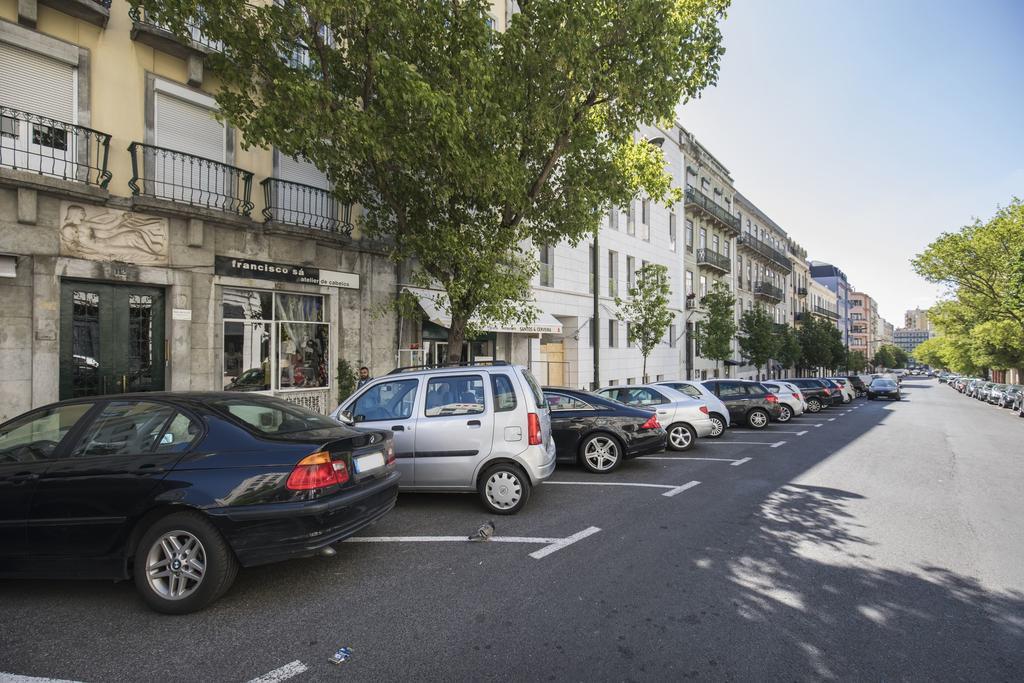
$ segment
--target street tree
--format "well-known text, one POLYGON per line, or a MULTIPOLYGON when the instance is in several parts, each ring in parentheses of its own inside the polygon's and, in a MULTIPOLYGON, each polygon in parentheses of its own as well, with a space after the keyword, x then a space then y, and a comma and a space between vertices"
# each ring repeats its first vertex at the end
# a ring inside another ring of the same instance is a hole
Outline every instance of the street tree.
POLYGON ((627 343, 638 347, 643 357, 643 366, 642 375, 646 382, 646 368, 648 357, 658 343, 662 341, 674 317, 669 307, 671 290, 668 279, 668 270, 664 265, 648 264, 636 272, 634 285, 628 291, 629 299, 625 300, 616 297, 619 318, 628 322, 627 343))
POLYGON ((731 343, 736 334, 737 329, 734 317, 735 298, 727 285, 721 282, 715 282, 710 291, 701 299, 701 305, 705 313, 705 319, 696 327, 695 338, 702 357, 716 361, 716 369, 720 369, 720 363, 730 358, 732 354, 731 343))
POLYGON ((843 368, 847 359, 847 350, 842 339, 842 334, 835 324, 828 322, 824 322, 823 332, 827 340, 827 345, 829 352, 829 359, 827 366, 835 372, 843 368))
POLYGON ((831 325, 815 316, 811 316, 801 326, 798 335, 802 352, 802 356, 799 365, 806 369, 813 369, 826 367, 831 361, 832 354, 828 329, 831 325))
POLYGON ((460 360, 463 340, 487 321, 506 323, 531 320, 530 281, 537 263, 524 244, 576 243, 594 232, 608 206, 625 204, 641 191, 657 202, 675 199, 661 150, 636 136, 638 125, 671 120, 677 106, 716 81, 722 49, 719 26, 729 0, 521 0, 505 31, 495 31, 488 20, 491 1, 411 2, 404 0, 304 0, 258 3, 241 0, 155 0, 144 2, 147 16, 189 43, 191 22, 201 16, 204 38, 224 46, 205 58, 221 117, 240 132, 243 146, 273 148, 287 156, 306 159, 329 177, 338 201, 362 206, 361 234, 382 243, 396 263, 409 264, 407 282, 440 290, 435 302, 450 315, 449 361, 460 360))
POLYGON ((851 350, 848 353, 846 366, 851 373, 859 373, 865 370, 868 363, 866 356, 861 350, 851 350))
POLYGON ((935 368, 948 368, 949 366, 944 354, 946 341, 944 337, 934 337, 921 342, 914 350, 914 356, 917 362, 935 368))
POLYGON ((893 357, 893 368, 905 368, 909 360, 909 355, 900 347, 893 345, 889 345, 890 352, 893 357))
POLYGON ((881 345, 872 358, 873 365, 884 369, 894 368, 896 360, 891 347, 888 345, 881 345))
POLYGON ((775 324, 770 314, 759 305, 744 312, 740 319, 738 340, 741 353, 757 368, 759 377, 763 367, 776 355, 779 343, 775 329, 775 324))
POLYGON ((776 353, 777 358, 784 367, 796 369, 800 362, 803 352, 797 331, 792 328, 787 326, 785 330, 778 335, 778 349, 776 353))

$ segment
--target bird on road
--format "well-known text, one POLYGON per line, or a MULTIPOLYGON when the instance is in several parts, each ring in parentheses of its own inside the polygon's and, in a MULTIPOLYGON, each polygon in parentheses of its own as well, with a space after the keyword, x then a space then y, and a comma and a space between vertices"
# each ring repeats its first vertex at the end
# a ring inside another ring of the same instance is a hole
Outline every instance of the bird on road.
POLYGON ((495 526, 493 521, 488 521, 483 524, 472 534, 467 539, 471 541, 489 541, 495 530, 495 526))

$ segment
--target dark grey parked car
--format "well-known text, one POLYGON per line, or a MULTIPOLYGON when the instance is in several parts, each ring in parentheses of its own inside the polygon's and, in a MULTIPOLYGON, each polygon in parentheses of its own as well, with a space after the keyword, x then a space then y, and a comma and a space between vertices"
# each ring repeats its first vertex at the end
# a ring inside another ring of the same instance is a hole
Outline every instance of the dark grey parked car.
POLYGON ((702 383, 724 403, 730 414, 730 421, 736 424, 745 425, 753 429, 762 429, 768 425, 770 421, 778 421, 782 411, 778 397, 769 391, 768 388, 758 382, 726 379, 706 380, 702 383))

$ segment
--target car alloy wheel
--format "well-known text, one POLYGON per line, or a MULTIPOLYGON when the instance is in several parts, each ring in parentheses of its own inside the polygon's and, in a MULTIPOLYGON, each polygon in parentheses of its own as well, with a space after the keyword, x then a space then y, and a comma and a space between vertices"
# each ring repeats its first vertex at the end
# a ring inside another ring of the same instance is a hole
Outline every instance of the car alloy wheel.
POLYGON ((619 446, 613 437, 602 435, 595 435, 586 441, 583 447, 583 463, 586 468, 594 472, 602 473, 611 471, 618 465, 621 459, 619 446))
POLYGON ((749 426, 754 429, 763 429, 769 422, 769 417, 767 413, 760 409, 755 409, 748 414, 747 421, 749 426))
POLYGON ((672 450, 679 451, 689 450, 694 444, 696 435, 692 428, 685 424, 681 423, 672 424, 668 429, 669 441, 669 446, 672 450))
POLYGON ((206 551, 199 539, 188 531, 180 530, 173 530, 165 533, 152 544, 146 558, 146 579, 152 591, 167 600, 181 600, 194 594, 202 584, 206 570, 206 551))
POLYGON ((813 413, 819 413, 822 407, 820 402, 817 398, 812 398, 807 400, 807 408, 808 412, 813 413))
POLYGON ((723 418, 717 414, 713 414, 708 417, 712 423, 712 430, 708 437, 715 438, 719 437, 724 433, 726 426, 723 418))
POLYGON ((780 414, 778 418, 778 422, 784 423, 789 422, 793 414, 791 410, 788 405, 783 404, 780 408, 780 414))

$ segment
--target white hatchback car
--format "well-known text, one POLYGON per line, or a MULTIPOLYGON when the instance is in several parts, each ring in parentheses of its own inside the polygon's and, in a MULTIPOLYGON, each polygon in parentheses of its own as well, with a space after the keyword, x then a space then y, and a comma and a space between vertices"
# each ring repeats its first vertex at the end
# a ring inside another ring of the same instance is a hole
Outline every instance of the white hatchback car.
POLYGON ((856 398, 856 390, 850 381, 845 377, 829 377, 829 379, 840 385, 842 392, 844 403, 849 403, 856 398))
POLYGON ((777 396, 782 408, 778 420, 782 423, 788 422, 792 417, 801 415, 805 412, 807 405, 800 388, 788 382, 777 380, 760 382, 777 396))
POLYGON ((716 438, 722 435, 726 428, 730 427, 730 414, 728 408, 718 397, 699 381, 691 380, 658 381, 654 386, 665 386, 680 392, 698 400, 704 400, 709 410, 709 418, 715 427, 709 437, 716 438))
POLYGON ((607 387, 599 390, 598 394, 631 406, 655 411, 659 422, 663 425, 668 433, 668 446, 670 450, 681 451, 689 450, 695 445, 697 438, 705 438, 711 435, 714 427, 709 417, 709 409, 704 401, 695 399, 668 387, 657 385, 628 385, 607 387))

